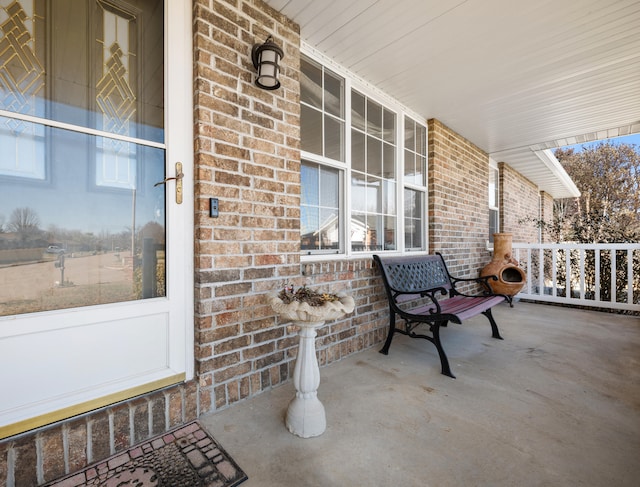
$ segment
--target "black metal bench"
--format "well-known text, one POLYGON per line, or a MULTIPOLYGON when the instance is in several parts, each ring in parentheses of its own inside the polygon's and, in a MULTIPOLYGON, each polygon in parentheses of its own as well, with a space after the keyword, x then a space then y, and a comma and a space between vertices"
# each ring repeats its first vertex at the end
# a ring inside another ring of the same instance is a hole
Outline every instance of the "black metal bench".
POLYGON ((491 325, 493 338, 502 339, 491 311, 492 307, 506 300, 506 296, 490 293, 486 291, 479 295, 469 295, 457 291, 456 286, 461 283, 478 283, 485 289, 489 289, 488 280, 497 280, 497 276, 488 276, 477 278, 455 278, 450 275, 442 255, 438 253, 434 255, 373 256, 382 276, 388 299, 390 316, 389 331, 386 341, 380 352, 387 355, 395 332, 414 338, 423 338, 435 344, 439 355, 443 374, 455 378, 451 371, 448 360, 440 340, 439 329, 450 321, 459 324, 464 320, 480 314, 486 315, 491 325), (414 332, 415 328, 423 323, 429 325, 431 336, 414 332), (396 328, 395 324, 396 314, 405 321, 405 329, 396 328))

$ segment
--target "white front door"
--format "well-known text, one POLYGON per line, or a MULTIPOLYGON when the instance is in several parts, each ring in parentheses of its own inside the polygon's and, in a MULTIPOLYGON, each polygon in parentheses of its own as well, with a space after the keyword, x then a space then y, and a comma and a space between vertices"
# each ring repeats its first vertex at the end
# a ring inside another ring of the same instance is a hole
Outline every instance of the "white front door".
POLYGON ((146 0, 0 0, 0 438, 5 437, 193 377, 193 203, 191 2, 146 0))

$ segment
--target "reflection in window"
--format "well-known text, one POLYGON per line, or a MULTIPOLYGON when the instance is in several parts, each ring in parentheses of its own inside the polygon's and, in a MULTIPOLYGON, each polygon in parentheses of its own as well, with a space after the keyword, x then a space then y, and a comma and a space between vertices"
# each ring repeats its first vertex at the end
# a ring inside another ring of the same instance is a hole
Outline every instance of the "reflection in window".
POLYGON ((352 141, 352 154, 356 154, 351 173, 351 202, 352 206, 351 225, 351 250, 356 251, 391 250, 397 249, 396 236, 396 156, 395 136, 396 114, 357 91, 351 92, 352 141))
POLYGON ((165 253, 165 187, 154 187, 154 183, 162 178, 164 173, 164 149, 137 146, 138 164, 144 167, 138 188, 125 191, 97 191, 85 184, 92 170, 86 159, 87 148, 100 144, 93 135, 51 128, 48 132, 47 143, 52 154, 52 171, 58 176, 54 184, 44 186, 29 184, 4 184, 0 193, 0 316, 141 299, 165 295, 164 257, 165 253))
MULTIPOLYGON (((39 57, 43 52, 43 38, 38 38, 38 46, 36 46, 36 28, 42 28, 41 19, 36 19, 36 0, 8 1, 4 0, 0 4, 0 109, 26 115, 42 116, 43 108, 39 101, 45 86, 43 61, 39 57)), ((44 138, 44 127, 17 119, 0 118, 0 146, 2 150, 0 161, 0 175, 41 180, 45 179, 44 138)))
POLYGON ((404 196, 405 250, 426 250, 426 220, 425 213, 426 191, 427 162, 426 145, 426 127, 405 116, 404 121, 404 196))
MULTIPOLYGON (((131 123, 136 117, 136 96, 132 87, 130 65, 135 59, 135 29, 135 18, 120 11, 117 13, 101 8, 103 26, 102 39, 98 39, 102 62, 102 75, 96 84, 96 103, 102 113, 101 118, 102 130, 121 135, 135 137, 135 124, 131 123)), ((136 156, 133 144, 110 139, 100 139, 104 142, 97 146, 96 159, 96 185, 129 189, 135 188, 136 166, 136 156)), ((105 2, 102 6, 109 6, 105 2)))
POLYGON ((304 160, 301 177, 301 249, 308 254, 333 251, 342 253, 426 249, 427 127, 395 111, 355 89, 350 89, 354 85, 325 68, 322 64, 302 55, 301 64, 301 145, 304 160), (399 122, 404 122, 402 131, 399 122), (401 232, 404 226, 404 241, 401 232))
POLYGON ((303 251, 335 251, 339 249, 340 236, 339 189, 339 174, 338 170, 303 161, 301 168, 302 187, 301 204, 301 247, 303 251))
POLYGON ((420 250, 424 248, 423 239, 424 203, 423 201, 424 193, 419 191, 406 188, 404 193, 405 207, 404 229, 405 233, 405 250, 420 250))
POLYGON ((302 150, 339 161, 345 161, 344 140, 345 136, 344 91, 344 80, 323 67, 307 58, 303 57, 301 61, 301 144, 302 150))
POLYGON ((156 0, 95 0, 84 2, 73 0, 0 0, 0 108, 10 113, 0 119, 0 175, 3 179, 0 194, 0 316, 12 315, 165 296, 165 187, 153 185, 165 178, 165 150, 155 147, 164 141, 164 41, 163 3, 156 0), (112 135, 102 137, 92 134, 94 128, 112 135), (34 122, 19 120, 22 115, 34 116, 34 122), (59 121, 71 125, 70 129, 59 128, 59 121), (96 191, 98 187, 118 190, 96 191), (33 184, 42 179, 48 184, 33 184))

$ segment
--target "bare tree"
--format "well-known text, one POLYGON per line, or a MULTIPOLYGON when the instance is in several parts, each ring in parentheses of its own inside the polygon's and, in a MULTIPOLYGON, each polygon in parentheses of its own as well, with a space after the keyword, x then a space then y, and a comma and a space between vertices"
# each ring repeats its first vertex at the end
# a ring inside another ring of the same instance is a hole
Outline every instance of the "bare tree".
POLYGON ((39 228, 40 222, 38 215, 32 208, 26 207, 21 207, 13 210, 7 227, 9 231, 17 233, 23 241, 24 241, 40 232, 39 228))
POLYGON ((596 146, 576 152, 572 149, 559 149, 554 153, 582 193, 581 197, 574 200, 563 215, 557 215, 566 222, 564 239, 586 243, 599 242, 635 242, 640 238, 640 154, 634 145, 622 144, 616 145, 610 142, 602 142, 596 146))

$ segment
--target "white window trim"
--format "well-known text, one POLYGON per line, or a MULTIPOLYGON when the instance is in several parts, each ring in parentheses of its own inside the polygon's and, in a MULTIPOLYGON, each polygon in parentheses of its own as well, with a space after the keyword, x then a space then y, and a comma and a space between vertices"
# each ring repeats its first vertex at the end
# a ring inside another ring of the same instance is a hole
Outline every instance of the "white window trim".
POLYGON ((404 171, 400 170, 400 164, 404 159, 404 117, 409 117, 426 128, 427 139, 424 144, 428 155, 428 130, 426 121, 421 123, 424 118, 385 93, 371 85, 324 55, 303 41, 300 52, 344 79, 345 135, 344 140, 345 162, 340 162, 312 153, 301 151, 301 159, 326 165, 340 170, 343 192, 339 195, 342 212, 342 227, 340 231, 344 238, 341 244, 345 247, 338 253, 301 253, 301 262, 318 261, 353 260, 371 257, 376 251, 355 252, 351 250, 350 240, 351 214, 351 91, 356 90, 396 114, 396 142, 395 146, 397 163, 396 192, 397 244, 398 251, 384 251, 385 254, 420 253, 427 254, 429 246, 428 237, 428 185, 422 186, 404 183, 404 171), (405 251, 404 246, 404 191, 405 187, 424 192, 423 209, 425 230, 423 251, 405 251))

